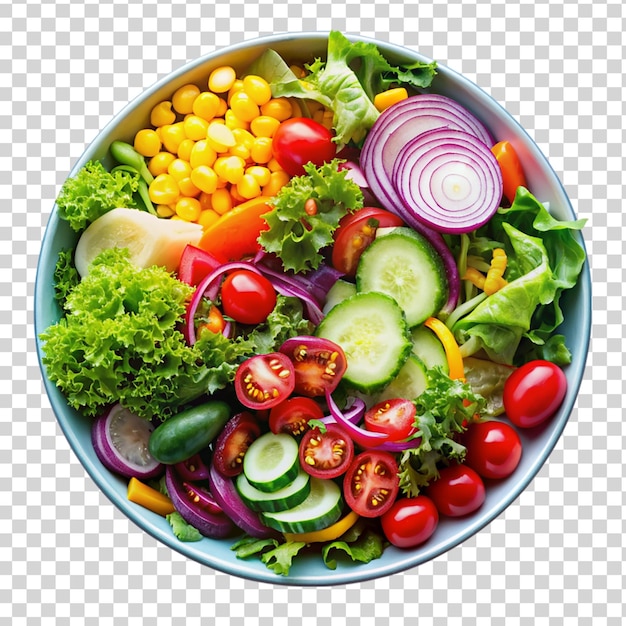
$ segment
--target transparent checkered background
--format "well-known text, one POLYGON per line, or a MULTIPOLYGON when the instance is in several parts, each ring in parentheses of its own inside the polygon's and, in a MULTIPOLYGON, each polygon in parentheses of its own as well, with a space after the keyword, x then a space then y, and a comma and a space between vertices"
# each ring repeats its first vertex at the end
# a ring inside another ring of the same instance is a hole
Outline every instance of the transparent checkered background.
POLYGON ((386 624, 455 625, 491 624, 500 626, 621 624, 624 613, 623 397, 623 334, 624 120, 623 34, 626 28, 621 0, 465 2, 461 0, 375 3, 370 0, 301 2, 239 0, 147 2, 99 0, 0 0, 0 239, 0 350, 0 488, 0 623, 20 626, 201 624, 274 625, 386 624), (561 177, 579 215, 590 219, 585 234, 594 284, 593 339, 577 407, 552 456, 526 492, 491 525, 461 546, 415 570, 367 583, 321 589, 277 586, 241 580, 203 567, 160 545, 125 519, 95 487, 67 445, 45 397, 37 362, 32 324, 33 287, 40 243, 53 201, 65 177, 88 143, 122 106, 171 70, 218 47, 272 32, 334 29, 359 33, 409 46, 468 76, 501 102, 529 131, 561 177))

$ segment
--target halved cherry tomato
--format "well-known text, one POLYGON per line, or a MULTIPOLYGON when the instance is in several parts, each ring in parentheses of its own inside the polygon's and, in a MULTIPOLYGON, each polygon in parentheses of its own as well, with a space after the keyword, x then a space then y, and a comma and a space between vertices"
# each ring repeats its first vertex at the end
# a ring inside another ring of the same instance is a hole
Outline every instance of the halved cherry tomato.
POLYGON ((234 477, 241 473, 243 468, 243 459, 248 448, 253 441, 261 435, 260 424, 250 412, 244 411, 235 415, 228 421, 218 437, 214 446, 213 463, 217 471, 225 477, 234 477))
POLYGON ((325 415, 319 404, 310 397, 294 396, 285 400, 270 410, 269 421, 269 428, 275 434, 282 432, 296 436, 300 435, 309 429, 308 422, 313 419, 320 419, 325 415))
POLYGON ((288 357, 281 353, 270 353, 253 356, 239 365, 235 378, 235 389, 238 400, 247 408, 256 409, 264 409, 274 407, 290 396, 294 389, 295 383, 295 371, 292 363, 288 357))
POLYGON ((365 207, 345 216, 340 221, 334 236, 335 241, 332 251, 332 263, 333 267, 351 277, 355 275, 358 262, 363 251, 374 240, 378 227, 404 226, 404 222, 400 217, 379 207, 365 207))
POLYGON ((244 269, 234 271, 227 276, 222 285, 221 290, 222 307, 227 316, 243 324, 259 324, 265 321, 276 305, 277 298, 275 289, 270 281, 263 276, 244 269))
POLYGON ((179 263, 178 276, 179 280, 192 286, 196 286, 209 274, 220 267, 226 260, 219 258, 215 255, 190 244, 187 244, 184 249, 179 263))
POLYGON ((379 402, 365 412, 364 419, 367 430, 388 434, 391 440, 396 441, 406 438, 416 430, 414 423, 416 408, 414 404, 409 400, 401 398, 396 398, 379 402))
POLYGON ((335 390, 347 368, 347 361, 344 351, 340 346, 325 338, 310 336, 301 336, 287 339, 278 350, 282 353, 287 355, 292 362, 295 370, 295 393, 309 397, 322 396, 335 390))
POLYGON ((515 425, 521 428, 530 428, 539 425, 554 415, 563 401, 567 390, 567 379, 562 369, 554 363, 543 360, 534 360, 524 364, 514 371, 506 380, 503 391, 503 404, 506 416, 515 425))
POLYGON ((394 502, 392 506, 381 518, 381 525, 385 536, 391 544, 397 547, 404 548, 414 547, 423 543, 432 536, 438 525, 439 519, 438 511, 431 499, 422 494, 412 498, 400 498, 394 502))
POLYGON ((424 494, 431 498, 440 514, 452 517, 458 517, 470 514, 482 506, 486 496, 484 484, 480 476, 471 468, 463 464, 457 464, 443 468, 439 473, 439 478, 430 484, 424 494))
POLYGON ((398 466, 394 456, 386 451, 377 451, 367 450, 357 455, 353 460, 344 477, 343 486, 344 497, 349 507, 363 517, 372 518, 381 516, 391 508, 399 491, 398 466))
POLYGON ((309 118, 295 117, 282 122, 274 133, 272 144, 273 156, 283 169, 291 176, 299 176, 305 173, 303 166, 310 162, 318 166, 333 159, 336 155, 336 145, 333 141, 333 134, 323 125, 309 118))
POLYGON ((214 333, 222 333, 226 326, 226 322, 220 310, 215 305, 211 304, 207 314, 200 316, 201 320, 197 329, 197 335, 200 335, 201 330, 206 329, 214 333))
POLYGON ((307 431, 300 443, 299 449, 300 465, 307 473, 314 477, 330 479, 335 478, 343 474, 350 465, 354 457, 354 445, 350 437, 339 424, 329 423, 324 431, 318 428, 314 428, 307 431))
POLYGON ((462 435, 461 442, 467 449, 465 463, 477 472, 481 477, 491 479, 500 479, 509 476, 518 466, 522 453, 522 446, 520 438, 514 428, 506 423, 495 421, 473 422, 462 435))
POLYGON ((492 151, 499 163, 503 179, 503 192, 506 199, 513 204, 518 187, 527 185, 523 169, 517 153, 509 141, 501 141, 492 147, 492 151))

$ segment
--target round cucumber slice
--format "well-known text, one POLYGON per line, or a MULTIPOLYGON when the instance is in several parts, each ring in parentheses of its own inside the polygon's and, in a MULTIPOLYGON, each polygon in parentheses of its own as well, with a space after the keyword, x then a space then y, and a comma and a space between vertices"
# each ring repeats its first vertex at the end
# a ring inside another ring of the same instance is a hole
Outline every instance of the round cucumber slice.
POLYGON ((448 288, 444 265, 439 255, 429 242, 422 236, 408 228, 397 228, 388 234, 376 238, 363 253, 359 262, 356 278, 357 290, 361 292, 378 292, 386 294, 393 298, 404 311, 408 325, 412 327, 422 323, 429 317, 437 314, 446 301, 448 288))
POLYGON ((394 378, 406 360, 412 346, 404 314, 396 302, 388 296, 378 293, 370 292, 357 294, 336 305, 321 322, 316 331, 317 335, 329 339, 343 348, 348 364, 343 380, 356 390, 366 393, 371 393, 381 390, 394 378))
POLYGON ((311 487, 310 493, 302 503, 290 509, 280 512, 260 512, 259 517, 266 526, 282 532, 298 533, 316 531, 329 526, 337 521, 341 517, 343 509, 343 501, 341 491, 335 481, 311 477, 310 481, 311 487))
POLYGON ((310 493, 310 477, 305 471, 301 469, 295 479, 288 485, 273 492, 265 492, 258 489, 251 485, 243 472, 237 476, 235 483, 238 493, 246 505, 251 509, 258 512, 261 511, 274 512, 281 511, 292 508, 303 502, 310 493))
POLYGON ((443 372, 449 374, 449 366, 445 351, 441 342, 430 329, 421 325, 412 329, 411 334, 413 345, 412 351, 422 360, 428 369, 438 366, 441 367, 443 372))
POLYGON ((251 485, 264 492, 273 492, 290 484, 297 476, 300 468, 298 455, 299 451, 298 444, 292 436, 285 433, 276 434, 268 432, 253 441, 246 452, 243 462, 243 472, 251 485))
POLYGON ((426 389, 427 385, 426 366, 416 355, 411 354, 396 377, 377 397, 376 402, 397 398, 402 398, 413 401, 426 389))

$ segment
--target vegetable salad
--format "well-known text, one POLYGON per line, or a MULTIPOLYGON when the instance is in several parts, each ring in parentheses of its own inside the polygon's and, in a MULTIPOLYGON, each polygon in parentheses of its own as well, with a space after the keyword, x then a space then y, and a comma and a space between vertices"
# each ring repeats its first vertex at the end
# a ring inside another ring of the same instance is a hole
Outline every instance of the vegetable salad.
POLYGON ((94 450, 105 467, 129 480, 128 499, 168 519, 180 541, 230 537, 236 558, 258 558, 279 575, 286 575, 299 554, 315 551, 329 568, 379 558, 389 544, 407 550, 431 539, 441 518, 467 516, 482 506, 489 483, 513 474, 523 453, 518 429, 535 427, 554 416, 565 395, 569 349, 558 329, 564 317, 559 298, 576 283, 586 257, 575 236, 584 221, 557 221, 527 186, 523 164, 506 138, 493 138, 488 128, 460 103, 428 91, 437 81, 436 62, 392 66, 372 43, 351 42, 339 32, 329 34, 327 56, 296 67, 269 48, 239 75, 230 67, 215 68, 203 86, 186 84, 152 109, 149 127, 137 129, 132 142, 114 141, 110 147, 114 168, 93 160, 63 185, 57 201, 59 215, 80 235, 76 249, 61 251, 53 278, 62 319, 42 332, 43 365, 71 406, 93 422, 94 450))

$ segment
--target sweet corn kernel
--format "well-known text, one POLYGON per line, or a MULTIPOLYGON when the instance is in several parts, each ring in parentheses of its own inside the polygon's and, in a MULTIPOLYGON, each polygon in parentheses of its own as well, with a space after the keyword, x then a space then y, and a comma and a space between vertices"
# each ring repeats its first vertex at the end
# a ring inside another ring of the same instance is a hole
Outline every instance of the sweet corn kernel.
POLYGON ((175 214, 175 211, 168 205, 160 204, 155 207, 158 216, 162 218, 168 218, 175 214))
POLYGON ((222 179, 235 186, 240 181, 244 174, 244 170, 245 162, 240 157, 234 156, 222 156, 215 160, 214 169, 217 175, 222 179))
POLYGON ((170 164, 176 157, 175 155, 169 152, 161 151, 149 160, 148 164, 148 168, 151 174, 155 177, 161 174, 167 173, 167 170, 170 164))
POLYGON ((209 143, 205 138, 195 143, 190 153, 189 160, 192 169, 197 167, 200 165, 212 166, 217 156, 217 152, 209 143))
POLYGON ((239 157, 246 162, 250 161, 251 157, 250 156, 250 149, 244 144, 238 143, 229 150, 227 154, 230 155, 239 157))
POLYGON ((196 222, 199 218, 202 211, 200 203, 196 198, 188 197, 183 197, 178 200, 176 204, 176 214, 182 219, 189 222, 196 222))
POLYGON ((283 170, 283 168, 282 167, 274 157, 267 162, 267 166, 270 170, 270 171, 274 172, 283 170))
POLYGON ((233 85, 236 79, 236 73, 233 67, 227 66, 222 66, 213 70, 209 76, 208 83, 209 90, 215 93, 225 93, 229 91, 233 85))
POLYGON ((259 115, 250 122, 250 129, 253 135, 257 137, 272 137, 280 125, 280 121, 273 117, 265 115, 259 115))
POLYGON ((210 146, 218 153, 225 152, 236 144, 235 138, 231 129, 224 124, 212 123, 208 127, 206 139, 210 146))
POLYGON ((194 84, 187 84, 176 90, 172 97, 172 105, 175 111, 183 115, 193 112, 193 102, 200 93, 200 90, 198 86, 194 84))
POLYGON ((234 110, 228 109, 225 114, 224 118, 224 122, 226 126, 233 130, 238 128, 248 130, 250 126, 249 122, 242 119, 237 116, 234 110))
POLYGON ((161 140, 165 149, 173 154, 177 154, 180 143, 187 138, 184 129, 184 122, 177 122, 170 125, 162 126, 160 131, 161 135, 161 140))
POLYGON ((197 197, 200 203, 202 211, 208 210, 212 209, 212 198, 214 194, 209 194, 205 192, 201 192, 197 197))
POLYGON ((201 165, 192 169, 190 176, 192 183, 203 192, 210 194, 214 193, 217 187, 218 176, 214 169, 205 165, 201 165))
POLYGON ((262 194, 269 197, 275 196, 279 192, 281 188, 289 182, 290 178, 288 174, 283 170, 271 172, 269 181, 262 189, 262 194))
POLYGON ((274 118, 280 121, 284 121, 292 116, 292 104, 287 98, 283 97, 269 99, 270 100, 259 108, 262 115, 266 115, 274 118))
POLYGON ((167 173, 157 175, 149 186, 149 196, 154 205, 163 204, 168 205, 177 201, 180 194, 180 191, 175 179, 167 173))
POLYGON ((174 123, 176 119, 176 114, 172 109, 172 101, 163 101, 153 107, 150 116, 150 124, 155 127, 158 127, 174 123))
POLYGON ((373 102, 375 107, 381 112, 390 107, 390 106, 408 98, 408 91, 403 87, 399 87, 397 88, 390 89, 375 95, 373 102))
POLYGON ((211 208, 219 215, 223 215, 232 209, 233 205, 233 200, 229 190, 225 187, 216 190, 211 197, 211 208))
POLYGON ((206 138, 209 122, 203 118, 194 114, 190 114, 184 119, 183 126, 186 137, 195 141, 206 138))
POLYGON ((259 165, 255 165, 247 168, 245 173, 254 177, 257 181, 262 188, 270 182, 271 174, 270 170, 266 167, 259 165))
POLYGON ((190 160, 191 151, 192 151, 195 144, 195 141, 191 139, 184 139, 179 145, 177 153, 178 158, 180 158, 186 161, 190 160))
POLYGON ((269 162, 273 158, 272 145, 272 139, 268 137, 256 137, 250 149, 251 160, 258 164, 264 164, 269 162))
POLYGON ((246 199, 251 199, 261 195, 261 187, 257 179, 251 174, 244 173, 236 187, 239 195, 246 199))
POLYGON ((243 81, 240 79, 236 79, 231 87, 228 92, 226 99, 230 107, 230 101, 233 95, 243 90, 243 81))
POLYGON ((250 122, 261 114, 259 107, 251 97, 244 91, 241 90, 232 95, 229 101, 229 105, 232 111, 237 118, 246 122, 250 122))
POLYGON ((199 224, 205 229, 214 224, 220 219, 220 215, 211 209, 206 210, 202 210, 197 222, 199 224))
POLYGON ((192 110, 193 114, 206 120, 209 121, 218 115, 220 108, 220 104, 221 98, 215 93, 209 91, 205 91, 200 93, 194 101, 192 110))
POLYGON ((215 117, 218 118, 223 117, 228 109, 228 104, 225 98, 220 98, 219 106, 218 111, 215 117))
POLYGON ((188 197, 197 197, 202 192, 199 188, 194 185, 191 179, 191 175, 187 176, 189 177, 184 177, 177 181, 181 195, 188 197))
POLYGON ((238 192, 236 185, 232 185, 230 188, 230 193, 233 200, 233 205, 235 206, 244 202, 248 199, 244 197, 238 192))
POLYGON ((177 183, 184 178, 188 178, 190 175, 192 169, 190 163, 179 158, 177 158, 172 161, 168 167, 168 172, 174 179, 177 183))
POLYGON ((248 75, 243 78, 243 91, 248 94, 257 105, 261 106, 267 103, 271 99, 272 95, 271 89, 267 81, 260 76, 252 75, 248 75))
POLYGON ((140 154, 145 157, 153 157, 161 150, 161 140, 158 134, 153 129, 142 129, 135 134, 134 141, 134 149, 140 154))

